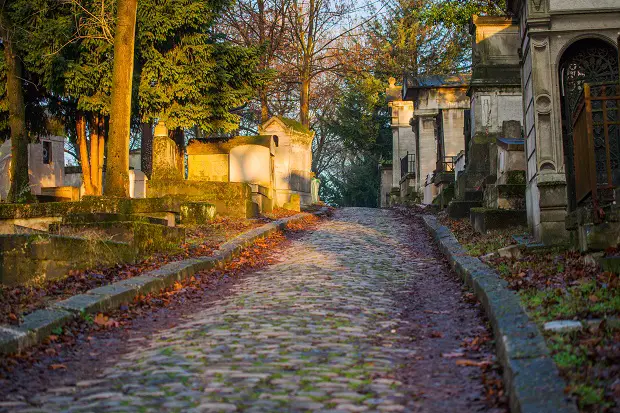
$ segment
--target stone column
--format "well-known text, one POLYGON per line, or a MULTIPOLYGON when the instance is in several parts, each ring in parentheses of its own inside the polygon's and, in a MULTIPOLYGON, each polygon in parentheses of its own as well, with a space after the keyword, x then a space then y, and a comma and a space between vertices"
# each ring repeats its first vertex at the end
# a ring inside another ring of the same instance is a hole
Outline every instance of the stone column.
POLYGON ((417 140, 418 151, 416 154, 417 184, 418 191, 422 194, 424 191, 426 180, 429 173, 433 173, 436 167, 437 159, 437 131, 436 118, 439 111, 433 110, 416 110, 414 115, 418 123, 417 140))
MULTIPOLYGON (((535 146, 535 158, 528 161, 528 175, 529 181, 527 194, 529 206, 538 210, 533 213, 532 229, 536 237, 547 244, 561 243, 568 239, 568 233, 565 228, 566 209, 568 204, 563 148, 563 141, 561 121, 561 107, 557 64, 550 47, 551 38, 545 34, 532 35, 530 48, 532 71, 532 86, 533 112, 530 116, 529 123, 530 128, 533 114, 535 137, 528 138, 528 146, 535 146)), ((531 147, 527 149, 531 152, 531 147)))

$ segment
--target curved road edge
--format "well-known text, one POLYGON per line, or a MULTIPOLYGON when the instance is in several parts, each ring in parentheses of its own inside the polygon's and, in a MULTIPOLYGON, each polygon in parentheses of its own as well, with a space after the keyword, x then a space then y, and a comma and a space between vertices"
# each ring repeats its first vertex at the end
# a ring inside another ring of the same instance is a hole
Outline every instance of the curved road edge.
POLYGON ((505 385, 508 392, 511 413, 578 413, 575 402, 565 395, 564 390, 566 384, 560 376, 542 335, 534 322, 530 320, 517 295, 508 288, 508 284, 492 269, 477 258, 469 256, 448 228, 440 224, 435 216, 423 215, 423 220, 454 270, 473 291, 482 304, 490 321, 496 341, 498 357, 503 368, 505 385))

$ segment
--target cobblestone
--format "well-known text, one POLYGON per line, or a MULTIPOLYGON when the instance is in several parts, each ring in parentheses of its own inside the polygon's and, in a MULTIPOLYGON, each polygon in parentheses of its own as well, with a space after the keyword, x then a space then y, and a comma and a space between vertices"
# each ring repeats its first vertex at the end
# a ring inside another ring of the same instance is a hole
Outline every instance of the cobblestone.
POLYGON ((174 327, 159 332, 148 339, 134 341, 132 349, 112 368, 108 368, 92 380, 77 383, 73 389, 62 388, 28 398, 29 404, 15 403, 10 409, 17 412, 40 408, 44 411, 142 412, 147 411, 212 412, 275 412, 284 411, 383 412, 422 411, 414 390, 395 378, 395 372, 404 358, 411 359, 417 354, 413 344, 407 348, 397 345, 402 339, 394 328, 404 322, 393 293, 403 290, 417 271, 428 271, 429 258, 412 254, 410 248, 404 248, 408 227, 397 221, 392 211, 351 208, 337 211, 336 215, 280 252, 279 262, 257 272, 235 286, 231 294, 174 327))

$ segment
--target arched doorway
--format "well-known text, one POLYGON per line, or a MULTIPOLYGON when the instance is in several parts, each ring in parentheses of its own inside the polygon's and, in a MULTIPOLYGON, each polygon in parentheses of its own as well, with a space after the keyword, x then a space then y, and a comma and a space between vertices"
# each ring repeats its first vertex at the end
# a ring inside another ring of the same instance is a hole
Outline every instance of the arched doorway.
MULTIPOLYGON (((575 42, 565 51, 560 61, 559 71, 562 111, 562 128, 568 190, 568 202, 569 210, 574 210, 576 206, 574 165, 573 135, 572 124, 573 115, 578 108, 580 101, 584 83, 618 82, 619 78, 618 65, 618 54, 616 48, 603 40, 589 38, 575 42)), ((615 139, 611 144, 612 159, 616 159, 615 165, 612 165, 612 169, 619 169, 618 154, 620 154, 619 142, 615 139)), ((595 152, 605 149, 605 140, 595 139, 595 152)), ((597 170, 601 167, 597 161, 597 170)))

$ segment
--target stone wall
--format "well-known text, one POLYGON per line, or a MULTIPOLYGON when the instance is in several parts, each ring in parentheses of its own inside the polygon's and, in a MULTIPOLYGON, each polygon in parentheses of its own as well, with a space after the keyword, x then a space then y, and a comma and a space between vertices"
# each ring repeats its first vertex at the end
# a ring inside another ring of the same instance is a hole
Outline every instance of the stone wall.
POLYGON ((0 235, 0 283, 9 286, 24 284, 39 284, 46 281, 64 277, 72 269, 90 268, 99 265, 114 265, 118 263, 134 262, 136 258, 135 252, 126 243, 101 240, 36 234, 0 235))
POLYGON ((393 172, 392 165, 383 165, 379 167, 380 175, 380 180, 379 207, 384 208, 389 207, 389 195, 392 189, 393 181, 393 172))
POLYGON ((251 190, 250 185, 245 183, 221 182, 214 182, 190 180, 176 181, 178 180, 150 180, 147 185, 147 194, 149 198, 156 198, 168 196, 180 202, 184 200, 209 202, 215 206, 218 214, 239 217, 253 217, 252 207, 251 190))

